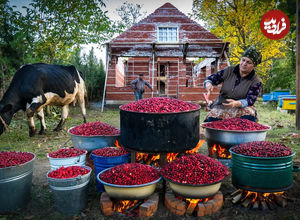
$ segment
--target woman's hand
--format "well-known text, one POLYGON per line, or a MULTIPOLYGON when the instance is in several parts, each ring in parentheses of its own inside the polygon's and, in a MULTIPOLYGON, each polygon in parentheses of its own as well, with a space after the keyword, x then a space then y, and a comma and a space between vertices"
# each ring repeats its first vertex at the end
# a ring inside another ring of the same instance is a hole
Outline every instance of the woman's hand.
POLYGON ((242 103, 239 101, 238 101, 231 99, 226 99, 226 102, 228 103, 223 103, 223 105, 225 108, 229 108, 240 107, 242 106, 242 103))

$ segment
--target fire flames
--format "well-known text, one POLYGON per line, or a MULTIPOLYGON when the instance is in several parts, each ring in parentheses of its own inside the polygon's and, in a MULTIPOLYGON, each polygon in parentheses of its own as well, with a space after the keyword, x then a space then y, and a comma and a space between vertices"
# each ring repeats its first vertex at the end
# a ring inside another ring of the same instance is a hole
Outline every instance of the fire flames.
POLYGON ((120 147, 118 140, 116 140, 115 143, 114 143, 117 148, 121 148, 120 147))
POLYGON ((231 158, 231 154, 230 153, 226 148, 221 146, 221 145, 214 144, 212 148, 210 150, 210 155, 215 155, 215 153, 218 157, 219 158, 229 159, 231 158))
POLYGON ((198 151, 202 146, 205 142, 205 140, 199 140, 199 141, 195 148, 192 149, 185 152, 185 154, 194 154, 198 152, 198 151))
MULTIPOLYGON (((136 153, 136 161, 139 162, 143 161, 144 163, 148 165, 152 164, 156 166, 159 166, 159 164, 158 162, 160 158, 160 154, 154 154, 140 153, 136 153)), ((196 147, 192 149, 185 152, 184 154, 193 154, 198 152, 199 148, 204 144, 205 140, 200 140, 196 146, 196 147)), ((167 153, 167 161, 170 162, 176 159, 179 154, 180 153, 167 153)))
POLYGON ((125 215, 126 210, 128 210, 130 208, 135 206, 139 201, 140 200, 121 200, 115 203, 114 204, 114 211, 116 211, 120 213, 124 213, 125 215))
POLYGON ((188 205, 187 209, 189 209, 191 207, 195 207, 199 202, 204 203, 206 203, 209 199, 210 198, 200 199, 189 199, 187 198, 184 200, 188 201, 188 205))
POLYGON ((270 197, 277 195, 282 195, 285 193, 283 192, 269 193, 265 193, 257 192, 247 191, 247 193, 241 201, 245 201, 247 198, 251 198, 251 203, 255 203, 258 200, 264 200, 270 197))

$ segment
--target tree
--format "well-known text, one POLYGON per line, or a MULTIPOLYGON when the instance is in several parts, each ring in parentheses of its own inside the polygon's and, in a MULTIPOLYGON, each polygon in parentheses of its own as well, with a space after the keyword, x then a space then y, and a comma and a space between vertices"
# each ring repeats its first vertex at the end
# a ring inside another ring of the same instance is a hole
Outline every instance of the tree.
POLYGON ((296 90, 295 86, 296 76, 296 6, 296 0, 285 0, 287 1, 282 1, 278 4, 278 8, 285 13, 289 17, 290 23, 290 29, 288 35, 284 39, 286 45, 286 49, 285 54, 287 55, 280 59, 273 59, 274 63, 271 70, 268 72, 267 79, 265 87, 267 91, 271 91, 277 89, 285 89, 289 88, 295 95, 296 90))
POLYGON ((106 14, 108 12, 102 9, 105 5, 102 0, 96 0, 92 1, 88 0, 75 0, 71 1, 63 0, 50 1, 46 0, 33 0, 30 8, 26 8, 27 12, 27 21, 33 25, 33 31, 35 34, 35 38, 33 44, 36 55, 46 62, 53 63, 55 59, 59 59, 62 57, 68 59, 73 47, 80 44, 99 43, 106 40, 114 30, 109 19, 106 14))
POLYGON ((127 29, 128 29, 138 22, 144 18, 147 12, 145 11, 141 11, 142 7, 142 5, 138 4, 134 4, 126 1, 118 8, 116 10, 118 14, 121 19, 118 23, 121 32, 127 29))
POLYGON ((82 72, 83 78, 85 82, 89 100, 99 100, 102 96, 103 89, 105 80, 105 70, 103 62, 101 59, 99 61, 94 52, 94 47, 90 50, 88 55, 86 54, 80 55, 80 48, 76 48, 74 55, 71 60, 71 64, 75 65, 78 69, 82 72))
POLYGON ((7 87, 11 77, 14 73, 17 68, 18 68, 28 60, 32 60, 31 54, 27 52, 30 45, 25 43, 25 41, 32 41, 33 37, 32 33, 27 31, 30 24, 26 24, 24 16, 19 12, 15 11, 13 7, 10 7, 7 0, 5 1, 1 1, 0 8, 0 74, 0 98, 1 98, 6 87, 7 87))
POLYGON ((260 20, 263 14, 273 9, 276 9, 276 1, 237 0, 233 1, 229 0, 194 0, 193 5, 193 13, 196 18, 199 18, 205 21, 207 26, 217 37, 230 42, 230 60, 232 64, 237 64, 239 61, 242 53, 249 45, 255 45, 257 49, 261 51, 263 59, 262 64, 257 67, 257 71, 264 81, 266 80, 267 71, 271 68, 273 59, 285 56, 286 45, 284 40, 276 40, 276 41, 269 39, 263 35, 260 29, 260 20))

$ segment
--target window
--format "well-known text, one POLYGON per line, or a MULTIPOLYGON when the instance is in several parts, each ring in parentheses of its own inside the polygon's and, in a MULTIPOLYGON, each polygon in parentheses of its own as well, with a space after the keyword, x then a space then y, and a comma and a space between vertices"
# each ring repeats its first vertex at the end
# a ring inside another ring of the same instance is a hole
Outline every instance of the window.
POLYGON ((158 30, 158 41, 161 42, 178 42, 178 36, 177 27, 159 27, 158 30))

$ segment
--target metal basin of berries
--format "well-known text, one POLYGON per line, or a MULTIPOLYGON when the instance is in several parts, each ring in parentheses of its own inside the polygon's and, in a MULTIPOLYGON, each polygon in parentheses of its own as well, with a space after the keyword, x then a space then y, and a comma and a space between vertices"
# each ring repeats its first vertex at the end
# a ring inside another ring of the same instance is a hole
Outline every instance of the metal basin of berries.
POLYGON ((112 198, 122 200, 137 200, 144 199, 148 197, 153 194, 156 188, 157 184, 162 178, 160 177, 155 180, 154 181, 143 184, 133 185, 120 185, 108 183, 100 179, 101 174, 113 168, 109 168, 100 172, 97 176, 97 180, 102 183, 107 194, 112 198))
POLYGON ((220 162, 207 156, 197 153, 199 154, 186 155, 179 158, 165 165, 160 171, 160 173, 167 182, 168 180, 170 187, 174 193, 180 196, 187 198, 193 198, 198 199, 211 197, 216 194, 219 190, 221 185, 222 180, 229 174, 227 167, 220 162))
MULTIPOLYGON (((206 123, 202 123, 201 126, 206 129, 205 130, 205 138, 209 146, 212 145, 216 144, 220 144, 222 146, 229 146, 229 147, 243 143, 254 141, 264 141, 266 137, 267 131, 271 129, 271 127, 266 125, 261 125, 261 127, 258 131, 255 127, 251 127, 252 125, 250 124, 249 129, 239 130, 234 130, 230 128, 216 128, 208 127, 207 125, 212 122, 208 122, 206 123)), ((226 122, 227 120, 230 124, 230 120, 235 120, 248 121, 248 123, 255 123, 245 119, 241 120, 242 119, 227 119, 226 122)))
POLYGON ((169 185, 173 192, 177 195, 185 198, 200 199, 208 198, 214 196, 219 190, 221 186, 222 180, 219 181, 214 183, 208 184, 195 185, 191 184, 185 184, 176 182, 170 179, 168 179, 164 177, 164 179, 168 181, 169 185))
POLYGON ((88 131, 84 131, 86 130, 82 129, 81 132, 74 132, 74 128, 75 129, 80 126, 85 126, 85 124, 77 126, 72 127, 68 129, 68 133, 71 137, 71 140, 75 148, 84 149, 90 152, 97 149, 102 148, 109 146, 113 146, 115 144, 116 140, 119 140, 120 134, 118 129, 105 123, 99 122, 91 122, 89 123, 94 123, 103 124, 110 129, 112 130, 110 131, 104 127, 103 131, 106 133, 102 135, 94 135, 98 132, 88 131))
POLYGON ((229 149, 232 156, 232 182, 235 187, 251 191, 262 192, 278 192, 286 190, 292 187, 293 183, 293 172, 298 172, 293 166, 293 157, 296 153, 281 143, 260 141, 256 141, 235 146, 229 149))

